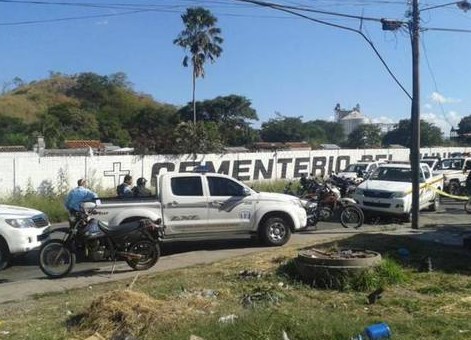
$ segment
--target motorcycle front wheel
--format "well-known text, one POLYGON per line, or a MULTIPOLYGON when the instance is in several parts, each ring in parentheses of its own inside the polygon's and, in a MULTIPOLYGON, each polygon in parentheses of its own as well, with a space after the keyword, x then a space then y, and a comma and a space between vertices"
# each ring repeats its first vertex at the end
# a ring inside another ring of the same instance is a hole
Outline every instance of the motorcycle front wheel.
POLYGON ((130 246, 128 252, 134 255, 139 255, 138 259, 136 258, 126 259, 127 264, 132 268, 136 270, 145 270, 150 268, 156 264, 160 257, 160 246, 157 244, 149 240, 140 240, 130 246))
POLYGON ((361 227, 364 221, 364 216, 363 211, 359 208, 355 206, 351 205, 345 207, 342 211, 340 215, 340 221, 343 227, 346 228, 354 228, 356 229, 361 227))
POLYGON ((42 272, 51 278, 60 278, 65 276, 71 271, 75 264, 76 260, 76 256, 63 242, 55 240, 51 240, 43 245, 40 249, 39 256, 39 265, 42 272))

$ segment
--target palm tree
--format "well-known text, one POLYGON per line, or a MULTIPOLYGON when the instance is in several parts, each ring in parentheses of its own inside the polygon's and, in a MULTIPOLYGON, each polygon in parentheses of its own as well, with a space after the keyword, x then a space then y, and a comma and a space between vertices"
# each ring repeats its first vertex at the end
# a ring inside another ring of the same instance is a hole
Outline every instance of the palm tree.
MULTIPOLYGON (((196 125, 196 112, 195 91, 196 79, 200 77, 204 78, 205 74, 204 67, 205 62, 209 60, 212 64, 223 52, 221 45, 224 39, 220 36, 221 30, 215 26, 217 19, 210 11, 201 7, 194 8, 187 8, 186 13, 181 16, 185 27, 180 33, 173 43, 183 48, 191 54, 191 63, 193 67, 192 78, 192 87, 193 119, 196 125)), ((183 60, 183 66, 188 67, 190 58, 187 54, 183 60)))

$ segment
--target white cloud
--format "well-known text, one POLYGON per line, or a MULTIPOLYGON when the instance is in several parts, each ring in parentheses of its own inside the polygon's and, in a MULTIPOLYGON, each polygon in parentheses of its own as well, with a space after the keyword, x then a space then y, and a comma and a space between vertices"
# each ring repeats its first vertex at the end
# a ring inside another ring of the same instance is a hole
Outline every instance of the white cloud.
POLYGON ((108 25, 109 21, 107 20, 101 20, 103 21, 98 21, 94 24, 99 25, 108 25))
POLYGON ((433 92, 430 98, 433 103, 443 104, 452 103, 458 103, 462 101, 459 99, 452 98, 448 98, 444 96, 437 92, 433 92))
POLYGON ((382 123, 383 124, 390 124, 395 123, 391 118, 384 116, 383 116, 376 118, 372 118, 371 121, 374 124, 382 123))
POLYGON ((421 118, 425 121, 433 124, 441 129, 445 136, 449 136, 450 130, 452 126, 456 128, 463 117, 455 111, 450 111, 444 115, 431 112, 425 112, 421 114, 421 118))

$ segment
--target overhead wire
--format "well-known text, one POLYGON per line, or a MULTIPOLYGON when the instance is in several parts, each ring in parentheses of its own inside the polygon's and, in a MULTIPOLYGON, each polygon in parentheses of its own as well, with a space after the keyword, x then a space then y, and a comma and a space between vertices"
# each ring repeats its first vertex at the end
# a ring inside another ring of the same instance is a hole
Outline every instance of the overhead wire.
POLYGON ((143 10, 137 10, 133 11, 130 11, 118 13, 102 14, 94 15, 80 16, 72 17, 56 18, 52 19, 34 20, 25 21, 9 22, 0 22, 0 26, 16 26, 34 24, 49 23, 67 21, 80 20, 98 18, 109 17, 113 17, 127 15, 141 13, 146 11, 143 10))
POLYGON ((264 7, 266 7, 277 10, 292 14, 314 22, 328 26, 345 30, 359 34, 368 44, 373 50, 389 74, 405 94, 412 100, 412 97, 409 93, 396 77, 386 62, 377 49, 374 44, 362 31, 345 26, 339 25, 324 21, 313 18, 297 12, 291 9, 275 4, 262 1, 254 0, 235 0, 237 1, 254 3, 264 7))
POLYGON ((442 28, 424 27, 423 30, 426 31, 436 31, 447 32, 464 33, 471 33, 471 30, 467 29, 463 29, 447 28, 442 28))
MULTIPOLYGON (((231 3, 238 2, 239 8, 241 4, 266 7, 276 10, 323 25, 345 30, 359 34, 368 44, 373 50, 389 74, 406 95, 412 100, 411 96, 393 73, 375 46, 371 39, 360 30, 311 17, 298 12, 314 13, 339 18, 360 20, 360 29, 364 21, 382 22, 382 18, 369 17, 316 9, 306 4, 292 1, 285 1, 292 5, 285 5, 282 4, 256 0, 234 0, 230 1, 218 0, 180 0, 180 3, 208 3, 228 6, 231 3)), ((101 3, 101 4, 86 2, 42 1, 34 0, 0 0, 0 3, 20 4, 43 5, 73 6, 119 10, 129 10, 124 12, 60 18, 11 22, 0 23, 0 26, 10 26, 34 24, 58 22, 96 18, 130 15, 139 13, 150 12, 165 12, 180 13, 177 9, 184 6, 174 2, 167 4, 119 3, 101 3)), ((382 0, 364 0, 355 2, 358 4, 396 4, 403 3, 402 1, 382 0)), ((463 29, 435 28, 423 28, 422 30, 434 31, 453 32, 471 33, 471 30, 463 29)), ((218 14, 221 15, 239 17, 262 17, 260 16, 231 13, 218 14)), ((454 2, 445 4, 432 6, 423 8, 422 11, 448 6, 457 2, 454 2)), ((277 19, 289 17, 279 17, 261 16, 267 18, 275 18, 277 19)), ((398 22, 405 26, 405 22, 398 21, 398 22)))
MULTIPOLYGON (((427 66, 433 82, 436 93, 441 93, 438 89, 436 78, 435 76, 429 60, 426 46, 424 40, 423 35, 421 38, 422 51, 423 50, 427 66)), ((449 124, 451 128, 453 128, 453 124, 451 123, 447 117, 444 109, 443 104, 439 99, 438 102, 442 115, 445 121, 449 124)))

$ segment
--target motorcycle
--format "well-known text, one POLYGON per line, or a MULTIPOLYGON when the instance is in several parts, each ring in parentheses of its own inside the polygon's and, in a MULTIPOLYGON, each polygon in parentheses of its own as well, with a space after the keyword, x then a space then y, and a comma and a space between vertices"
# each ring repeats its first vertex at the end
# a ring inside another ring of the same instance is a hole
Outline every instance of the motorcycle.
POLYGON ((330 178, 328 180, 340 190, 341 197, 351 197, 353 194, 358 184, 357 184, 355 180, 346 178, 340 177, 334 174, 332 174, 330 178))
POLYGON ((136 270, 147 270, 156 264, 160 256, 160 242, 164 236, 164 228, 161 224, 161 220, 153 221, 146 219, 131 222, 111 227, 99 220, 91 217, 91 215, 97 215, 96 203, 87 203, 82 206, 82 211, 78 212, 71 220, 70 227, 58 228, 41 235, 40 240, 48 240, 40 247, 39 256, 39 264, 41 271, 50 278, 60 278, 66 276, 74 267, 77 256, 92 261, 110 260, 114 261, 112 273, 117 260, 124 260, 132 268, 136 270), (52 238, 58 234, 64 236, 61 238, 52 238))
POLYGON ((356 229, 362 226, 364 219, 363 211, 357 206, 354 199, 346 197, 342 198, 340 191, 338 188, 328 183, 325 183, 317 189, 315 193, 308 198, 304 202, 308 217, 308 226, 315 226, 320 221, 326 221, 338 216, 341 224, 345 228, 349 228, 351 227, 356 229))

